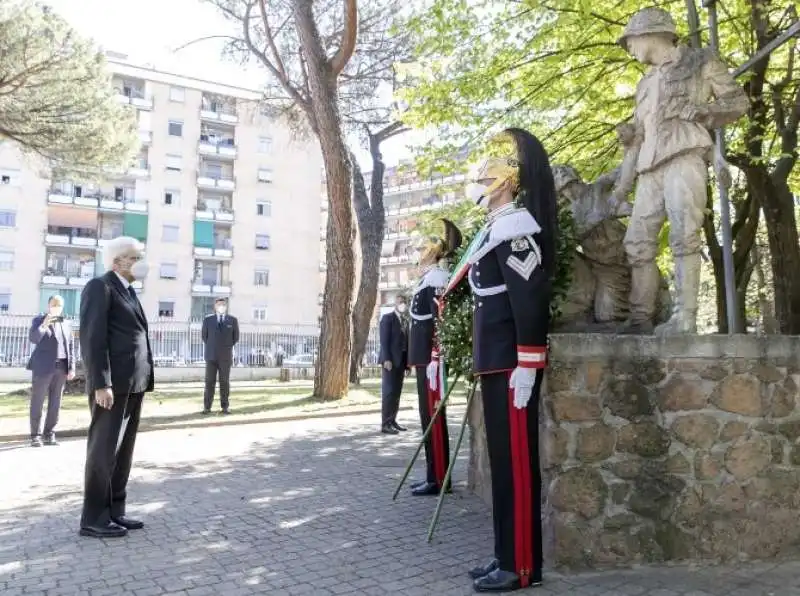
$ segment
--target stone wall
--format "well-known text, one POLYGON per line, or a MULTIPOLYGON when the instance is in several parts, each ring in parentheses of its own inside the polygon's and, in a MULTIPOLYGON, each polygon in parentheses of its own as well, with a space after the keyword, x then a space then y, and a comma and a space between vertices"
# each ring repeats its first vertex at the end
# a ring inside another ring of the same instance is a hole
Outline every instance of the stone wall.
MULTIPOLYGON (((541 404, 541 444, 544 490, 545 553, 549 565, 579 568, 691 559, 728 560, 736 557, 765 559, 794 551, 800 543, 800 413, 797 394, 800 383, 800 337, 698 336, 660 340, 650 337, 618 337, 598 335, 557 335, 551 339, 551 360, 541 404)), ((488 463, 480 408, 474 408, 470 418, 472 428, 469 485, 490 503, 488 463)))

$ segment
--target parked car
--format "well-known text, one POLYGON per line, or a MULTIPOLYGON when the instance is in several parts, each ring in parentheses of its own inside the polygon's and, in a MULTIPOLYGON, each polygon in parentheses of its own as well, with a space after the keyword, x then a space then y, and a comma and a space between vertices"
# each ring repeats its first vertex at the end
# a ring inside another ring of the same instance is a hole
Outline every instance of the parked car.
POLYGON ((284 359, 282 367, 286 368, 306 368, 313 367, 315 359, 314 355, 309 353, 302 354, 297 354, 284 359))

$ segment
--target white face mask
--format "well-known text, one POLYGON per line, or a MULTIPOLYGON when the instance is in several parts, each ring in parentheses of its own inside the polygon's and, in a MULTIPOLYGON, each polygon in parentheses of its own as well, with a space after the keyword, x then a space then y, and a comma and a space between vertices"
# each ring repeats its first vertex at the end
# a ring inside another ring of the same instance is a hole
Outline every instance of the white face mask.
POLYGON ((406 304, 400 304, 396 306, 396 308, 397 312, 402 313, 406 312, 407 307, 406 304))
POLYGON ((466 186, 466 194, 468 198, 480 207, 486 208, 489 198, 487 194, 488 186, 476 183, 471 183, 466 186))
POLYGON ((216 309, 217 314, 222 315, 226 313, 226 307, 224 306, 217 306, 216 309))
POLYGON ((57 306, 53 306, 49 307, 49 314, 54 317, 56 317, 61 316, 61 315, 63 311, 63 307, 57 306))
POLYGON ((144 280, 147 275, 149 268, 147 262, 141 260, 136 262, 130 267, 130 272, 134 279, 139 281, 144 280))

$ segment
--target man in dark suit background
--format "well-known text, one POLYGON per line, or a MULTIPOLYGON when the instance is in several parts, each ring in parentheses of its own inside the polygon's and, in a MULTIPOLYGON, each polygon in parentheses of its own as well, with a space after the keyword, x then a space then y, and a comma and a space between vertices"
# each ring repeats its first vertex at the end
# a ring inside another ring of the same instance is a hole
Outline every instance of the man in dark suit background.
POLYGON ((42 447, 41 420, 44 402, 47 397, 47 412, 44 428, 44 444, 49 445, 57 445, 54 429, 57 423, 65 382, 74 378, 75 363, 73 353, 74 341, 71 323, 62 317, 64 301, 61 296, 55 295, 48 298, 48 312, 33 318, 29 334, 29 340, 35 347, 26 367, 32 371, 32 382, 30 412, 31 446, 42 447))
POLYGON ((380 360, 382 364, 382 421, 381 432, 385 434, 396 434, 407 429, 398 424, 396 420, 404 378, 407 371, 408 327, 405 317, 406 307, 406 300, 404 296, 398 295, 395 301, 395 311, 386 314, 381 318, 379 330, 380 340, 380 360))
POLYGON ((138 240, 128 237, 119 237, 109 242, 102 251, 108 272, 89 281, 82 292, 80 315, 80 341, 92 416, 87 439, 84 498, 80 535, 107 539, 124 536, 128 531, 142 528, 144 523, 126 516, 126 490, 144 394, 154 389, 153 361, 146 316, 131 283, 145 278, 148 268, 143 259, 143 246, 138 240))
POLYGON ((215 313, 206 316, 203 322, 201 333, 205 348, 205 360, 206 364, 204 402, 204 414, 210 413, 213 402, 217 378, 219 374, 221 412, 225 415, 229 414, 230 372, 233 360, 233 348, 239 340, 239 328, 237 318, 227 314, 227 299, 220 297, 215 302, 215 313))

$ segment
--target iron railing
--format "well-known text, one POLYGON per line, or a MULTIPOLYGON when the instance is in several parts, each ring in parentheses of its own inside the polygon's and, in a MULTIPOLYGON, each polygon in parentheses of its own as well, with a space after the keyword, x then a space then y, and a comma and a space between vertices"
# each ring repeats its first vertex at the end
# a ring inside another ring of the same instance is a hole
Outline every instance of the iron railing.
MULTIPOLYGON (((234 350, 235 367, 309 367, 316 361, 319 345, 319 327, 309 325, 285 325, 262 322, 240 322, 240 339, 234 350)), ((183 321, 172 319, 157 319, 149 322, 150 339, 156 367, 177 367, 204 366, 204 348, 201 336, 202 319, 183 321)), ((34 347, 29 340, 29 332, 34 315, 0 313, 0 367, 25 367, 34 347)), ((374 328, 370 333, 364 360, 364 366, 376 365, 378 361, 378 333, 374 328)), ((80 362, 80 320, 73 319, 76 358, 80 362)))

